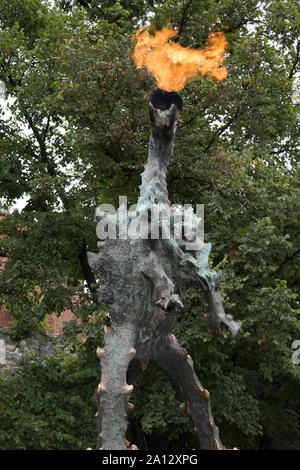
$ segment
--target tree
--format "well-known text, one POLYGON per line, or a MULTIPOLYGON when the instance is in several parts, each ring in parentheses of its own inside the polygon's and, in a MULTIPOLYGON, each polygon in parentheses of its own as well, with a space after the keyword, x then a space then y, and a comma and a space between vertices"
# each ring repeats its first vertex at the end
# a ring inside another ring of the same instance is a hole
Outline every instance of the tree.
MULTIPOLYGON (((291 344, 299 336, 299 274, 297 268, 299 257, 299 107, 291 102, 293 82, 299 71, 299 44, 300 14, 298 1, 211 1, 83 2, 59 1, 53 8, 43 0, 13 0, 9 6, 2 2, 0 9, 0 79, 4 81, 12 115, 8 122, 2 115, 0 126, 0 184, 2 205, 8 206, 18 197, 27 196, 28 202, 20 217, 8 216, 3 224, 5 238, 2 251, 10 257, 0 281, 1 296, 16 319, 14 331, 18 338, 37 326, 46 314, 72 308, 82 321, 81 325, 69 324, 69 338, 75 342, 79 331, 84 332, 86 340, 79 348, 92 357, 101 339, 103 324, 109 323, 105 308, 95 301, 95 280, 87 264, 86 251, 96 251, 94 209, 102 202, 118 203, 118 195, 127 195, 130 203, 135 203, 149 135, 147 123, 147 99, 156 82, 144 70, 137 71, 131 59, 132 36, 151 11, 157 28, 165 25, 168 19, 178 28, 180 45, 203 46, 210 31, 223 31, 231 46, 226 59, 229 77, 220 83, 205 78, 189 83, 181 93, 184 108, 177 132, 175 153, 170 163, 168 178, 169 197, 172 203, 205 203, 205 239, 213 243, 212 266, 222 268, 226 311, 243 320, 243 330, 234 344, 214 339, 207 328, 205 300, 196 292, 190 292, 185 300, 186 315, 179 319, 176 334, 192 353, 196 368, 211 393, 212 404, 221 434, 228 436, 225 445, 243 448, 296 446, 299 427, 298 403, 299 369, 291 360, 291 344), (74 293, 78 300, 73 304, 74 293)), ((193 439, 187 420, 178 410, 179 401, 174 391, 164 381, 165 395, 159 395, 162 377, 153 372, 145 389, 143 384, 135 390, 136 409, 131 416, 131 432, 138 446, 156 447, 158 440, 168 446, 190 446, 193 439), (184 431, 178 436, 171 426, 175 416, 184 431), (167 395, 171 399, 168 407, 164 406, 167 395)))

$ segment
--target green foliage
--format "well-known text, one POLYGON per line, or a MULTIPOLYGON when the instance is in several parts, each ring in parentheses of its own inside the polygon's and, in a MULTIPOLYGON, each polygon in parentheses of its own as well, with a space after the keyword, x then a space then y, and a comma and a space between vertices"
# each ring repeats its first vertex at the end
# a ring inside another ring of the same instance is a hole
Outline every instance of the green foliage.
POLYGON ((145 436, 145 442, 149 449, 178 448, 178 443, 181 439, 183 435, 187 437, 182 440, 182 448, 194 441, 191 432, 191 424, 189 418, 183 414, 179 407, 181 402, 178 393, 172 386, 171 382, 161 372, 150 370, 135 383, 134 391, 130 399, 135 406, 134 412, 130 415, 129 426, 129 432, 134 438, 132 422, 138 421, 145 436), (160 392, 164 389, 164 393, 160 392))
MULTIPOLYGON (((84 373, 95 367, 95 348, 103 343, 103 325, 109 322, 106 306, 99 306, 95 297, 97 284, 86 264, 86 250, 96 251, 94 210, 101 202, 117 204, 119 195, 127 195, 129 204, 136 202, 141 170, 146 159, 148 136, 148 95, 155 85, 154 79, 143 70, 137 71, 131 59, 132 37, 138 27, 151 21, 159 28, 169 22, 179 30, 179 41, 182 46, 202 47, 211 31, 223 31, 231 45, 225 60, 229 73, 226 80, 218 82, 203 78, 190 82, 181 93, 184 105, 176 136, 176 148, 169 167, 168 186, 172 203, 205 203, 205 238, 213 244, 211 265, 223 271, 222 290, 226 311, 244 322, 241 332, 235 341, 214 339, 206 317, 207 306, 201 294, 192 290, 185 298, 185 312, 179 317, 175 333, 192 356, 201 381, 211 394, 214 416, 225 445, 246 448, 299 448, 299 366, 292 363, 292 344, 299 336, 299 107, 292 104, 291 96, 295 78, 299 73, 300 10, 298 1, 219 0, 139 1, 58 0, 54 7, 44 0, 14 0, 0 5, 0 78, 5 84, 11 117, 0 115, 0 203, 7 208, 19 197, 27 197, 27 205, 20 216, 10 215, 2 222, 1 254, 10 258, 0 278, 0 297, 15 317, 14 334, 19 339, 39 325, 50 313, 60 314, 70 307, 82 323, 70 322, 64 336, 86 359, 63 359, 63 379, 56 378, 56 386, 47 402, 51 410, 61 405, 61 419, 54 420, 55 413, 36 414, 42 405, 29 390, 31 367, 41 376, 39 394, 47 396, 58 359, 49 360, 47 368, 40 367, 37 361, 26 364, 19 388, 17 379, 1 383, 5 421, 2 448, 80 448, 93 444, 91 431, 81 438, 81 424, 87 417, 79 405, 81 422, 68 398, 67 376, 74 365, 84 373), (12 398, 15 385, 21 406, 22 384, 27 405, 19 415, 12 398), (49 420, 51 433, 45 434, 49 420)), ((179 410, 179 397, 165 378, 157 372, 152 372, 136 385, 133 396, 136 407, 130 419, 130 433, 134 434, 137 422, 148 448, 195 447, 191 424, 179 410)), ((78 396, 87 404, 93 391, 84 386, 78 396)))
POLYGON ((89 364, 82 358, 70 355, 70 352, 57 350, 57 355, 50 358, 31 355, 24 361, 18 371, 7 379, 4 375, 0 377, 0 424, 1 428, 0 445, 2 450, 85 450, 95 439, 95 412, 91 397, 95 389, 98 378, 97 369, 89 364))

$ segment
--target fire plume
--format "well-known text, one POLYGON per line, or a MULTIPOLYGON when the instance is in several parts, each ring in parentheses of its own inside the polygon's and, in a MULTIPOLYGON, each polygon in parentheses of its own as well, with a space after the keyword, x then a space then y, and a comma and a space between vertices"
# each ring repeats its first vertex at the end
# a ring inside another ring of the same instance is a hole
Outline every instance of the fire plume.
POLYGON ((136 34, 137 43, 133 54, 133 58, 138 69, 145 66, 148 70, 156 79, 158 87, 169 92, 174 91, 178 91, 184 88, 186 82, 200 75, 207 75, 218 80, 224 80, 227 76, 227 71, 225 67, 221 67, 225 52, 229 44, 222 32, 216 32, 209 35, 208 40, 208 45, 203 49, 193 49, 189 47, 183 47, 174 42, 169 42, 169 40, 178 36, 178 32, 174 29, 170 27, 166 27, 159 31, 155 31, 154 35, 150 34, 147 27, 143 27, 138 30, 136 34))

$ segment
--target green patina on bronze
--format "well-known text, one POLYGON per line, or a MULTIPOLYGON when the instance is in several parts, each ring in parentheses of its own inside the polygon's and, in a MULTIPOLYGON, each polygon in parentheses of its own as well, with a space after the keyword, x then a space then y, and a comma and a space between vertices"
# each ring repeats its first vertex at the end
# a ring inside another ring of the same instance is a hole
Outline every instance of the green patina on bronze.
MULTIPOLYGON (((181 298, 185 291, 192 287, 200 287, 207 297, 210 309, 210 322, 217 335, 222 335, 221 323, 225 324, 234 338, 242 323, 233 321, 232 317, 224 313, 223 300, 219 292, 221 273, 210 270, 208 262, 211 246, 207 243, 202 245, 200 249, 195 251, 185 251, 183 241, 174 238, 164 239, 121 239, 117 238, 99 242, 99 253, 88 253, 89 265, 100 284, 98 291, 99 301, 110 305, 111 328, 105 330, 105 347, 97 350, 101 363, 102 378, 95 396, 97 405, 98 448, 105 450, 129 448, 126 440, 127 414, 132 408, 129 402, 129 396, 132 391, 134 379, 149 366, 157 367, 170 377, 181 393, 185 403, 184 410, 190 415, 201 449, 224 449, 211 412, 209 393, 200 383, 195 373, 192 360, 184 348, 180 346, 172 332, 176 319, 176 315, 183 307, 181 298)), ((156 108, 150 101, 150 112, 151 134, 149 144, 148 161, 143 172, 137 211, 134 217, 138 217, 138 208, 144 206, 150 209, 163 203, 169 205, 166 177, 168 163, 173 151, 173 141, 180 109, 175 102, 166 109, 156 108)))

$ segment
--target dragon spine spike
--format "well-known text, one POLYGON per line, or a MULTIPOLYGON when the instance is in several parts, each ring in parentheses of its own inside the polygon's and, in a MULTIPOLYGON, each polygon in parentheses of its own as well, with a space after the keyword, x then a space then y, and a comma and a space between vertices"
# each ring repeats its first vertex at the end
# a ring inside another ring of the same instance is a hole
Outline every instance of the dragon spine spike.
POLYGON ((100 382, 100 383, 97 390, 99 394, 101 394, 105 392, 106 391, 106 387, 103 382, 100 382))
POLYGON ((132 403, 128 402, 128 406, 127 409, 128 407, 128 412, 129 412, 133 411, 134 407, 134 405, 132 403))
POLYGON ((107 335, 113 334, 113 330, 107 326, 105 324, 104 329, 104 334, 107 335))
POLYGON ((214 446, 215 450, 222 450, 219 443, 217 439, 215 439, 214 442, 214 446))
POLYGON ((96 354, 98 358, 99 358, 103 357, 106 353, 107 352, 105 348, 98 347, 96 351, 96 354))
POLYGON ((132 346, 129 350, 129 354, 135 356, 136 354, 136 349, 133 347, 132 346))
POLYGON ((124 393, 128 394, 132 393, 134 387, 133 386, 133 385, 124 384, 123 387, 123 389, 124 393))
POLYGON ((137 446, 133 444, 132 443, 131 447, 128 448, 128 450, 139 450, 137 446))

